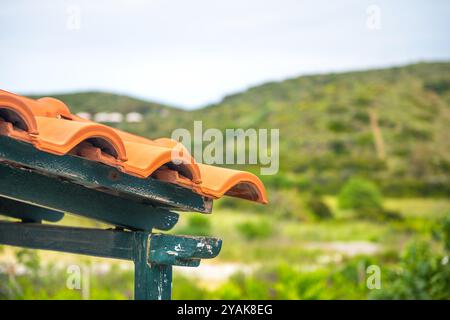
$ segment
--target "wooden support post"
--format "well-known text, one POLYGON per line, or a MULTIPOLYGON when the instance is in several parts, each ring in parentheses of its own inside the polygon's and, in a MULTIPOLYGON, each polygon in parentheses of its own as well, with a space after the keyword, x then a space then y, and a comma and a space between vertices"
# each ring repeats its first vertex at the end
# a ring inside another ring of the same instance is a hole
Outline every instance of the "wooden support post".
POLYGON ((134 259, 135 269, 135 300, 167 300, 171 299, 172 289, 172 265, 166 265, 153 263, 149 261, 149 248, 151 235, 145 232, 135 232, 135 239, 136 242, 135 247, 134 259))

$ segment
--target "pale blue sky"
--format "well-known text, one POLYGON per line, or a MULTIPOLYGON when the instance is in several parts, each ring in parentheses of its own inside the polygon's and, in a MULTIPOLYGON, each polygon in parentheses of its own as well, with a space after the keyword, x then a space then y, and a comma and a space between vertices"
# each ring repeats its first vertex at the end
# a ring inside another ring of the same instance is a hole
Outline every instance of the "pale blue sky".
POLYGON ((410 63, 425 60, 450 60, 450 1, 413 1, 409 0, 381 1, 266 0, 254 1, 233 0, 221 1, 205 0, 175 1, 136 1, 114 0, 96 1, 2 0, 0 12, 0 88, 19 93, 69 92, 83 90, 104 90, 126 94, 188 108, 197 107, 220 100, 223 96, 265 82, 311 73, 360 69, 410 63), (380 30, 367 28, 367 7, 375 4, 380 10, 380 30))

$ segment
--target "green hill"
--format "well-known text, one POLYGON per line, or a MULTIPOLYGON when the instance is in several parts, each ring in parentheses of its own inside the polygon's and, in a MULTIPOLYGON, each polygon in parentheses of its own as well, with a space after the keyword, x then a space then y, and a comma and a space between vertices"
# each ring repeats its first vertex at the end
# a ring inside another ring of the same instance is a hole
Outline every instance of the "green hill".
POLYGON ((124 113, 136 110, 144 115, 144 121, 138 124, 118 124, 120 128, 154 138, 169 135, 174 128, 192 129, 194 120, 204 120, 204 128, 280 128, 280 174, 263 177, 266 183, 275 188, 294 188, 331 193, 336 192, 347 178, 354 175, 365 176, 379 183, 386 193, 397 195, 423 194, 450 195, 450 63, 422 63, 405 66, 385 69, 333 74, 304 76, 279 82, 267 83, 224 98, 220 103, 192 111, 187 111, 123 96, 96 92, 54 95, 67 103, 74 112, 118 111, 124 113))

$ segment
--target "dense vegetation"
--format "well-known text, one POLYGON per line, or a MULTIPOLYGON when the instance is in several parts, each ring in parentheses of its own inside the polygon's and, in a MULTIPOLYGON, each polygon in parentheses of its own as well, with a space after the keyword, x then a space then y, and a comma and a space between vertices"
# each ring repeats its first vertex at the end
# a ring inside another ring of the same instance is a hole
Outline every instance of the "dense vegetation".
MULTIPOLYGON (((259 214, 233 212, 219 207, 212 217, 183 214, 180 225, 172 232, 190 234, 208 234, 221 237, 224 242, 222 252, 202 274, 188 276, 179 272, 184 268, 175 268, 174 298, 179 299, 430 299, 450 299, 450 204, 448 200, 388 199, 384 204, 388 210, 399 210, 404 219, 386 222, 360 219, 358 213, 339 209, 335 198, 326 198, 327 202, 336 216, 332 219, 301 222, 279 218, 275 215, 263 217, 259 214), (381 271, 381 285, 379 289, 367 288, 367 268, 372 265, 379 266, 381 271), (236 265, 236 272, 228 279, 207 278, 214 267, 225 265, 236 265), (374 247, 378 250, 367 251, 364 247, 374 247)), ((133 295, 133 273, 131 264, 115 260, 97 259, 67 254, 4 247, 4 254, 8 255, 13 250, 15 262, 0 261, 0 299, 131 299, 133 295), (83 267, 81 290, 72 290, 67 287, 68 267, 75 265, 83 267)), ((68 216, 64 219, 66 224, 88 224, 85 220, 68 216)))

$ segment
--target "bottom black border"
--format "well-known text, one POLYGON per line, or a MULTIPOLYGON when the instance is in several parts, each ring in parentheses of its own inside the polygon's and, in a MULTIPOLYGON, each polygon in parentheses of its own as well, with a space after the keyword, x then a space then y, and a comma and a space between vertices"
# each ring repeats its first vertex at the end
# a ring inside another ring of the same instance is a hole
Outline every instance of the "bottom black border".
POLYGON ((37 316, 54 316, 60 319, 67 316, 74 317, 79 317, 83 319, 98 316, 103 319, 107 316, 126 318, 140 316, 149 317, 155 319, 277 319, 281 316, 291 319, 299 319, 306 316, 321 317, 340 317, 360 319, 375 318, 382 319, 396 315, 402 319, 406 316, 441 316, 447 314, 450 306, 449 301, 350 301, 346 300, 338 301, 267 301, 249 300, 199 301, 185 300, 163 301, 29 301, 0 301, 0 309, 3 315, 9 312, 14 316, 18 316, 22 313, 32 312, 37 316))

